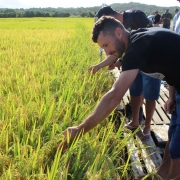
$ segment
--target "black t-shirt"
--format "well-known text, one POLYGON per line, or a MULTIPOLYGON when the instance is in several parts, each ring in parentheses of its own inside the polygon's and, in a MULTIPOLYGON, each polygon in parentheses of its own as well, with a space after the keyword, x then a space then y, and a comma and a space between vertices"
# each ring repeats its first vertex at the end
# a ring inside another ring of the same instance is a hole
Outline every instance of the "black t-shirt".
POLYGON ((157 14, 154 18, 154 24, 156 24, 160 22, 161 15, 157 14))
POLYGON ((131 31, 128 42, 128 47, 125 54, 123 58, 122 67, 122 71, 134 69, 139 69, 144 72, 153 77, 166 80, 169 85, 174 86, 180 91, 180 48, 179 50, 180 44, 180 35, 170 30, 154 27, 151 28, 143 28, 136 30, 131 31))
POLYGON ((152 23, 150 21, 142 11, 138 10, 132 10, 134 11, 128 10, 130 11, 124 11, 123 16, 123 24, 128 31, 135 30, 139 28, 143 28, 152 27, 152 23))

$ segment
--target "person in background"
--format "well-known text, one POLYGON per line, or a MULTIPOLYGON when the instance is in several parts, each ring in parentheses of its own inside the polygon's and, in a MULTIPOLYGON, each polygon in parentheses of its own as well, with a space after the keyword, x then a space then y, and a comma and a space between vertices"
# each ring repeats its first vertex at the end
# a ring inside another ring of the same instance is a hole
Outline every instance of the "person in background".
POLYGON ((97 12, 94 12, 94 21, 95 23, 98 19, 96 15, 97 13, 97 12))
MULTIPOLYGON (((165 79, 169 85, 169 97, 164 106, 167 113, 172 114, 168 132, 168 140, 163 158, 163 162, 155 174, 159 176, 164 180, 168 180, 172 179, 176 180, 180 180, 180 169, 179 171, 180 163, 180 80, 180 59, 179 55, 180 39, 180 35, 171 30, 160 28, 139 28, 138 30, 134 30, 130 32, 125 29, 121 22, 114 18, 109 16, 103 16, 94 25, 92 33, 92 38, 93 42, 98 44, 104 50, 107 55, 111 54, 120 59, 124 53, 122 64, 122 72, 109 91, 103 96, 93 112, 80 124, 76 126, 67 128, 63 133, 66 139, 59 145, 59 148, 64 151, 67 147, 67 140, 69 140, 71 144, 74 140, 88 132, 104 120, 115 108, 120 102, 128 89, 138 74, 139 70, 142 71, 148 75, 156 78, 165 79)), ((136 180, 142 179, 144 177, 137 177, 136 180)))
MULTIPOLYGON (((146 103, 145 107, 146 111, 146 116, 145 125, 141 139, 144 140, 148 140, 150 137, 150 126, 153 114, 155 109, 156 101, 159 97, 160 90, 161 80, 150 77, 139 71, 138 75, 135 80, 131 86, 129 90, 130 90, 131 99, 132 117, 131 122, 125 125, 128 129, 134 130, 138 128, 140 123, 143 118, 143 111, 142 106, 144 98, 146 99, 146 103)), ((97 13, 98 18, 99 18, 104 15, 112 16, 113 17, 120 21, 124 25, 126 29, 130 31, 133 29, 143 28, 148 27, 152 27, 152 26, 149 20, 143 12, 141 11, 136 10, 132 11, 133 10, 124 11, 123 13, 119 13, 111 8, 110 5, 99 10, 97 13)), ((116 60, 119 58, 112 56, 114 55, 109 55, 108 58, 98 64, 91 67, 87 70, 94 72, 92 73, 96 73, 102 67, 110 65, 111 67, 115 65, 116 66, 120 67, 123 60, 124 59, 116 60)))
MULTIPOLYGON (((175 29, 174 29, 176 33, 180 34, 180 10, 176 15, 177 20, 176 21, 175 25, 175 29)), ((176 0, 179 1, 180 3, 180 0, 176 0)))
POLYGON ((155 27, 159 27, 159 25, 161 21, 159 20, 161 20, 161 16, 157 10, 155 12, 155 16, 153 20, 153 26, 155 27))
POLYGON ((177 9, 174 11, 175 13, 173 20, 173 32, 175 29, 176 22, 179 16, 178 14, 179 10, 177 9))
POLYGON ((161 21, 163 22, 163 26, 161 27, 168 29, 170 29, 170 26, 172 18, 172 14, 170 12, 169 14, 169 9, 166 9, 165 12, 161 17, 161 21))
POLYGON ((177 16, 178 16, 175 26, 175 32, 179 34, 180 34, 180 12, 178 12, 177 16))

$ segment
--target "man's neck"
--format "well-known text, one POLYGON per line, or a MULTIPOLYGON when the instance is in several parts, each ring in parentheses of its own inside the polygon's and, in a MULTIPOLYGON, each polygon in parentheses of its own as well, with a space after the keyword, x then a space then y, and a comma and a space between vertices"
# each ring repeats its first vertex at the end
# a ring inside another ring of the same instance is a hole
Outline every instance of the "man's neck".
POLYGON ((123 24, 123 14, 121 13, 117 13, 114 17, 118 20, 123 24))
POLYGON ((125 32, 124 30, 124 36, 125 48, 125 52, 124 52, 125 54, 128 47, 128 42, 130 34, 130 32, 126 30, 125 32))

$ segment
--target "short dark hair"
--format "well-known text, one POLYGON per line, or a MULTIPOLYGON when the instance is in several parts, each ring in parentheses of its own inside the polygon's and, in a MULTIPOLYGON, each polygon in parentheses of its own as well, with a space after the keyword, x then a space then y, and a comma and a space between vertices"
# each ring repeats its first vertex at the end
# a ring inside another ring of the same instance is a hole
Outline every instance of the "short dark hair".
POLYGON ((94 25, 92 32, 92 39, 94 43, 98 43, 97 42, 98 37, 101 31, 104 35, 109 34, 113 35, 115 31, 116 28, 118 27, 124 30, 125 30, 125 28, 122 23, 113 17, 109 16, 102 16, 94 25))
POLYGON ((101 16, 106 15, 112 15, 117 14, 117 12, 109 6, 107 6, 102 8, 97 12, 96 16, 98 17, 98 20, 101 16))

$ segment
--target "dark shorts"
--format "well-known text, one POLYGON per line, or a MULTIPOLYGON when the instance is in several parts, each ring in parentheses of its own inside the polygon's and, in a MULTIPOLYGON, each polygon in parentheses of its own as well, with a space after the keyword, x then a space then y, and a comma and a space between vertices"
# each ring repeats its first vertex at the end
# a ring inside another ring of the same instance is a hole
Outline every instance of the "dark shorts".
POLYGON ((171 119, 169 128, 168 135, 170 142, 169 149, 171 158, 174 159, 180 158, 180 94, 178 93, 176 93, 176 109, 173 113, 171 117, 171 119))
POLYGON ((147 100, 157 100, 159 98, 160 90, 161 80, 154 78, 151 77, 145 74, 140 71, 139 72, 136 78, 132 84, 129 89, 131 97, 132 96, 138 96, 142 95, 142 93, 144 94, 144 98, 147 100))

